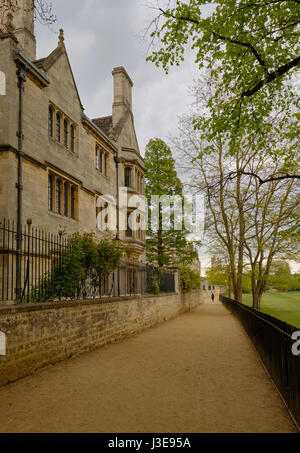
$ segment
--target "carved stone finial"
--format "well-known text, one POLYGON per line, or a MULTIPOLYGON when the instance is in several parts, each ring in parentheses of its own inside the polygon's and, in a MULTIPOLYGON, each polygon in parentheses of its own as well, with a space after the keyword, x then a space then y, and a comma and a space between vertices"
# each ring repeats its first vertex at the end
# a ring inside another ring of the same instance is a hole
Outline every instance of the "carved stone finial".
POLYGON ((59 41, 58 45, 60 46, 64 46, 64 30, 62 29, 60 29, 59 34, 59 41))

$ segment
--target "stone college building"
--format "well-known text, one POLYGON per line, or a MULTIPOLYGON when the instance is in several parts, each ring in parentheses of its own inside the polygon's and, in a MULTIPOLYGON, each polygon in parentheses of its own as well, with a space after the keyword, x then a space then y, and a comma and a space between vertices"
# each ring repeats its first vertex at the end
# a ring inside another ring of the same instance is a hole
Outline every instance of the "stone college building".
MULTIPOLYGON (((64 35, 61 29, 57 47, 45 58, 36 60, 36 41, 34 33, 34 13, 31 0, 18 1, 19 8, 14 15, 2 13, 0 39, 0 71, 2 75, 2 91, 5 87, 5 95, 0 94, 0 219, 16 219, 21 209, 23 222, 30 218, 33 225, 56 234, 61 231, 71 234, 75 232, 95 232, 99 237, 104 234, 115 238, 116 230, 104 230, 103 225, 108 225, 111 213, 109 196, 116 201, 119 187, 127 187, 129 194, 144 195, 144 163, 140 153, 135 131, 132 107, 132 82, 124 67, 117 67, 112 72, 114 84, 112 115, 90 120, 85 114, 76 85, 64 41, 64 35)), ((126 261, 143 262, 145 258, 145 237, 142 225, 144 220, 142 213, 137 213, 135 231, 129 227, 120 229, 120 238, 126 245, 126 261)), ((120 209, 120 223, 127 225, 126 220, 135 208, 120 209)))

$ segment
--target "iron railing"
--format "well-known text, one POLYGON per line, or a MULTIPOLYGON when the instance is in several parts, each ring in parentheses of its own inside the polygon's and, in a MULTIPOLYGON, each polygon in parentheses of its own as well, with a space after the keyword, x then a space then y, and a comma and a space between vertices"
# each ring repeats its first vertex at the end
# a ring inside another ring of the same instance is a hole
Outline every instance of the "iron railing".
MULTIPOLYGON (((57 285, 57 276, 59 280, 64 257, 71 247, 71 242, 69 238, 61 234, 53 234, 34 227, 30 224, 26 224, 22 230, 22 251, 17 251, 17 238, 16 223, 4 219, 0 224, 0 302, 16 301, 16 277, 17 253, 21 254, 21 268, 22 302, 38 302, 50 300, 60 300, 65 297, 58 295, 54 290, 57 285)), ((145 264, 124 263, 96 285, 88 279, 79 283, 72 299, 94 299, 104 297, 123 296, 153 293, 153 281, 158 280, 161 292, 175 292, 175 276, 173 271, 166 271, 159 274, 157 270, 145 264)))
POLYGON ((290 411, 298 426, 300 426, 300 356, 292 354, 292 347, 295 341, 292 337, 293 332, 300 330, 300 329, 286 323, 266 314, 244 305, 225 296, 220 296, 220 300, 238 317, 256 349, 263 363, 270 375, 290 411))

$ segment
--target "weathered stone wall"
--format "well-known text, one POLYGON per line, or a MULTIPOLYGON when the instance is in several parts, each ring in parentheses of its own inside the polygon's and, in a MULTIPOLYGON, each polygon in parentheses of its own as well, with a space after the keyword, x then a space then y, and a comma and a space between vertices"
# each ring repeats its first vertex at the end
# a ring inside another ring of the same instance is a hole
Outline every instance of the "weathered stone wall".
POLYGON ((7 345, 6 356, 0 356, 0 386, 24 377, 45 366, 96 348, 108 343, 116 341, 126 336, 134 334, 192 309, 201 304, 201 291, 196 291, 186 294, 174 294, 155 296, 150 295, 133 298, 124 298, 99 301, 83 301, 72 303, 65 302, 5 307, 0 307, 0 331, 5 332, 7 345))
MULTIPOLYGON (((131 97, 131 88, 124 83, 126 71, 120 67, 117 71, 121 78, 116 84, 117 95, 127 103, 122 104, 122 132, 116 140, 110 140, 102 133, 84 120, 83 109, 65 48, 61 42, 55 50, 57 56, 52 58, 52 66, 42 69, 34 64, 35 69, 45 74, 50 82, 48 86, 41 85, 28 71, 23 98, 23 188, 22 209, 24 225, 27 219, 32 219, 33 226, 55 234, 62 230, 70 234, 77 232, 94 232, 100 237, 104 236, 96 226, 96 204, 98 197, 105 194, 115 199, 117 190, 116 181, 117 177, 114 157, 118 149, 120 158, 131 161, 134 179, 136 166, 143 173, 143 160, 139 152, 134 126, 132 112, 125 109, 131 97), (61 195, 61 211, 58 215, 48 208, 48 178, 49 172, 76 188, 76 221, 69 215, 63 215, 63 196, 61 195), (56 113, 53 118, 53 136, 49 137, 49 105, 61 114, 60 140, 56 141, 56 113), (96 168, 96 146, 100 147, 107 156, 107 170, 106 175, 96 168), (75 127, 75 148, 73 153, 70 149, 70 124, 75 127), (64 117, 68 122, 68 147, 64 147, 64 117), (122 149, 131 148, 128 152, 122 149)), ((18 138, 16 134, 18 129, 19 101, 18 82, 16 72, 15 51, 18 47, 17 41, 10 35, 0 36, 0 72, 6 76, 6 95, 0 95, 0 222, 4 216, 11 220, 16 219, 17 209, 17 158, 18 138)), ((125 231, 121 231, 121 240, 125 242, 128 250, 127 258, 137 261, 145 261, 145 240, 140 238, 133 231, 133 238, 125 238, 125 231)), ((119 166, 119 177, 120 185, 124 184, 124 163, 119 166)), ((112 223, 108 236, 115 237, 115 227, 112 223)), ((120 217, 125 221, 128 212, 121 210, 120 217)), ((109 212, 109 219, 113 220, 113 215, 109 212)), ((136 193, 136 184, 132 194, 136 193)), ((30 57, 32 53, 28 47, 30 57)))

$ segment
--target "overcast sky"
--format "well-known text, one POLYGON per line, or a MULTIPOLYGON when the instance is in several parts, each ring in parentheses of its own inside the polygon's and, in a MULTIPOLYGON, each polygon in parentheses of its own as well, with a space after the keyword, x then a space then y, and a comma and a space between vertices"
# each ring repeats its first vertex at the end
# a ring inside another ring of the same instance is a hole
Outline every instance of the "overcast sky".
POLYGON ((85 112, 90 118, 111 115, 113 95, 112 68, 123 65, 134 82, 133 95, 133 107, 135 118, 135 124, 141 153, 144 154, 145 147, 150 138, 158 137, 168 141, 169 135, 177 135, 177 117, 187 111, 192 99, 188 95, 188 89, 199 72, 190 55, 183 66, 170 71, 168 76, 160 69, 145 61, 149 44, 149 35, 145 41, 141 39, 143 33, 156 13, 145 5, 152 0, 52 0, 53 8, 58 20, 50 29, 37 23, 36 28, 38 58, 44 57, 57 46, 59 27, 65 30, 65 42, 68 53, 85 112))

